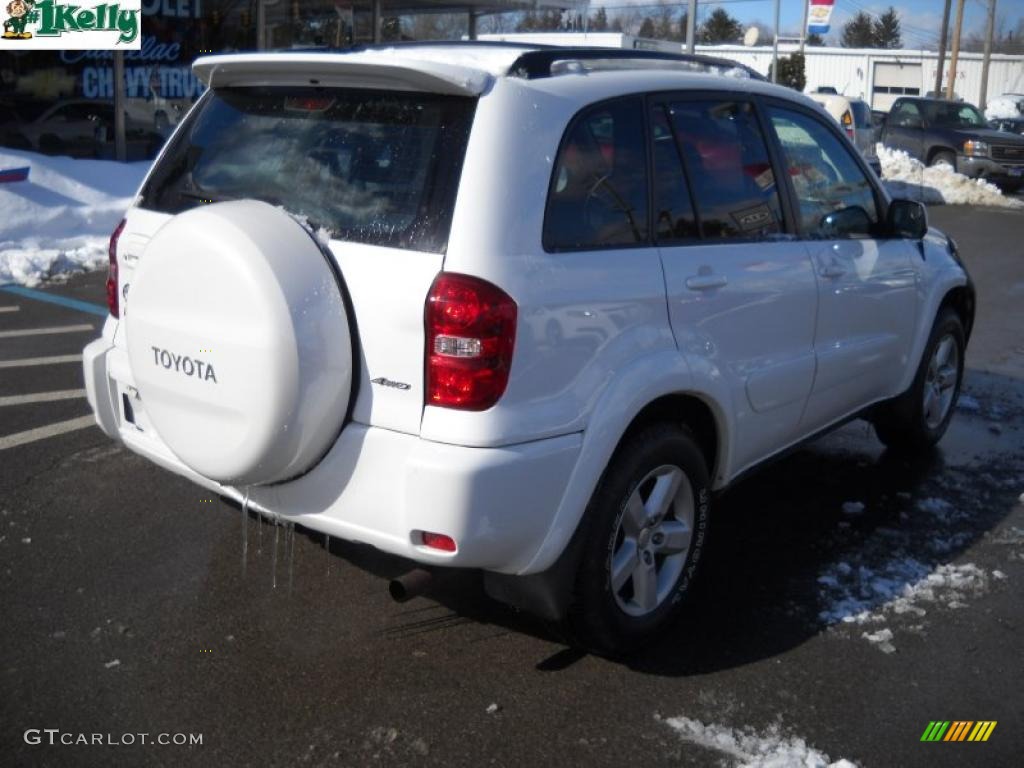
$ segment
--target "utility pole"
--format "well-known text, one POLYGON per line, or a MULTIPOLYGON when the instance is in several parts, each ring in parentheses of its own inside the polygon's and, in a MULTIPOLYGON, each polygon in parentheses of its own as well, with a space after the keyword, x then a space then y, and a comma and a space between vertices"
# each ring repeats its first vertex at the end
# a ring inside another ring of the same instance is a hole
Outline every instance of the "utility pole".
POLYGON ((957 70, 957 63, 960 45, 965 0, 958 0, 956 21, 954 26, 950 60, 950 75, 946 90, 946 96, 948 100, 953 100, 955 91, 954 89, 957 70))
POLYGON ((942 91, 943 71, 945 63, 945 57, 951 5, 951 0, 945 0, 942 24, 940 34, 934 93, 936 97, 940 96, 942 91))
POLYGON ((800 51, 801 55, 804 54, 805 45, 807 36, 809 5, 809 0, 803 0, 803 18, 800 41, 800 51))
POLYGON ((114 121, 115 157, 117 161, 124 162, 126 158, 125 95, 125 82, 124 55, 122 51, 115 51, 113 62, 114 112, 114 121))
POLYGON ((983 52, 983 60, 981 80, 981 86, 979 102, 979 107, 983 112, 986 107, 988 79, 990 62, 994 33, 996 0, 989 0, 988 7, 988 14, 986 35, 983 52))
POLYGON ((688 6, 686 38, 687 42, 687 52, 692 55, 695 51, 695 24, 696 20, 697 0, 689 0, 688 6))
POLYGON ((781 0, 775 0, 774 23, 772 73, 772 83, 778 83, 778 48, 779 36, 780 8, 781 0))

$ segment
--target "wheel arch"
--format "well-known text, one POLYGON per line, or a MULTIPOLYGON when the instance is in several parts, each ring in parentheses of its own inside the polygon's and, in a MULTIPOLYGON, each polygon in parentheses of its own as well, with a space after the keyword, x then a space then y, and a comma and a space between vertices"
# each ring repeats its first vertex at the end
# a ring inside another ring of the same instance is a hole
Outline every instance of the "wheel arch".
POLYGON ((719 452, 721 444, 721 426, 711 405, 697 393, 690 391, 682 391, 661 396, 651 401, 638 412, 620 438, 612 455, 612 461, 624 442, 635 433, 655 423, 671 422, 684 424, 692 430, 700 448, 708 469, 709 477, 714 478, 718 467, 723 463, 719 452))
MULTIPOLYGON (((921 297, 920 305, 921 309, 915 330, 914 343, 899 387, 891 394, 895 396, 904 392, 911 386, 922 358, 932 328, 940 312, 947 306, 953 309, 962 319, 969 318, 972 327, 975 301, 973 286, 962 269, 951 264, 952 269, 947 269, 935 274, 934 283, 921 297)), ((969 326, 965 325, 965 342, 969 337, 969 326)))
POLYGON ((650 356, 624 372, 610 385, 591 409, 581 452, 545 538, 532 560, 519 574, 543 572, 560 558, 576 531, 597 486, 624 441, 638 430, 660 421, 688 424, 694 432, 706 461, 713 486, 720 486, 729 466, 730 447, 728 437, 731 432, 729 393, 717 371, 703 369, 699 361, 690 361, 674 349, 650 356))
MULTIPOLYGON (((617 438, 598 461, 581 456, 545 541, 531 563, 518 575, 484 572, 485 589, 491 597, 526 610, 551 621, 560 621, 565 615, 582 551, 585 511, 598 484, 624 443, 637 432, 652 424, 668 422, 684 423, 692 428, 708 467, 710 479, 727 460, 727 424, 724 411, 709 392, 701 392, 690 385, 652 395, 643 400, 624 427, 619 429, 617 438)), ((589 436, 601 443, 603 438, 593 436, 605 427, 595 424, 588 427, 589 436)), ((678 366, 683 359, 673 352, 678 366)))
POLYGON ((942 299, 937 310, 937 314, 948 308, 952 309, 959 317, 964 328, 965 336, 965 341, 969 341, 973 327, 975 314, 975 293, 969 283, 949 289, 942 299))

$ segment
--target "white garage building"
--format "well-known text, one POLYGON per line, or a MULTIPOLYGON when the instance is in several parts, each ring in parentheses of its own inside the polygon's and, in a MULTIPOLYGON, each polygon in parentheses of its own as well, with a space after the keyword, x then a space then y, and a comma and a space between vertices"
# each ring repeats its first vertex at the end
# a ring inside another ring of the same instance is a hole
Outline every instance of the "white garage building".
MULTIPOLYGON (((934 89, 937 64, 937 51, 806 47, 807 91, 829 85, 842 94, 862 98, 874 109, 887 110, 899 95, 924 95, 934 89)), ((518 41, 559 45, 585 45, 620 48, 654 49, 677 52, 683 48, 677 43, 648 40, 620 33, 522 33, 518 34, 481 35, 480 39, 518 41)), ((1024 56, 991 54, 987 98, 1006 93, 1024 93, 1024 56)), ((981 91, 982 53, 960 53, 955 82, 955 93, 967 102, 979 104, 981 91)), ((742 45, 714 46, 697 45, 697 52, 729 58, 749 66, 766 75, 772 59, 772 46, 747 47, 742 45)), ((799 50, 796 44, 779 44, 779 56, 799 50)), ((947 55, 944 67, 948 78, 949 60, 947 55)))

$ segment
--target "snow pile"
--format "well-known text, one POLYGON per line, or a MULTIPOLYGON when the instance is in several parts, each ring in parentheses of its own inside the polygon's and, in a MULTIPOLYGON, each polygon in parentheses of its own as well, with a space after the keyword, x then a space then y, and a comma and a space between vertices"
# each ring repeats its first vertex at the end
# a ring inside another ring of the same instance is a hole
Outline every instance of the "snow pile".
POLYGON ((856 768, 855 764, 843 759, 832 762, 829 756, 811 747, 802 738, 784 735, 778 723, 773 724, 762 734, 751 728, 741 730, 713 724, 707 724, 683 716, 664 720, 685 741, 722 753, 733 759, 733 766, 748 768, 856 768))
POLYGON ((819 613, 819 619, 827 624, 846 623, 865 624, 885 621, 889 616, 907 614, 923 617, 927 612, 925 605, 943 604, 951 608, 965 607, 967 597, 983 594, 990 586, 987 572, 971 563, 962 565, 944 564, 933 569, 911 557, 889 560, 874 568, 862 564, 854 568, 844 561, 831 566, 818 578, 827 607, 819 613))
POLYGON ((992 100, 987 106, 985 112, 985 118, 989 120, 1019 118, 1023 116, 1022 111, 1022 105, 1024 105, 1024 96, 1020 95, 1003 95, 992 100))
POLYGON ((146 162, 125 164, 112 161, 82 160, 65 157, 50 157, 28 152, 0 148, 0 170, 31 166, 28 182, 0 183, 0 283, 14 282, 32 286, 53 275, 86 269, 97 269, 106 265, 109 237, 131 202, 150 164, 146 162))
POLYGON ((948 524, 968 519, 970 516, 968 512, 958 509, 953 504, 943 499, 930 497, 918 500, 916 504, 917 509, 932 516, 942 523, 948 524))
POLYGON ((870 633, 866 632, 862 633, 862 637, 871 643, 877 645, 879 649, 888 654, 895 652, 896 648, 892 643, 893 635, 892 631, 886 627, 874 633, 870 633))
POLYGON ((887 188, 894 197, 913 199, 926 203, 967 204, 1019 208, 1024 207, 1024 202, 1004 196, 998 187, 981 179, 971 179, 957 172, 946 163, 927 167, 904 151, 891 149, 879 143, 875 146, 882 170, 882 177, 887 188))

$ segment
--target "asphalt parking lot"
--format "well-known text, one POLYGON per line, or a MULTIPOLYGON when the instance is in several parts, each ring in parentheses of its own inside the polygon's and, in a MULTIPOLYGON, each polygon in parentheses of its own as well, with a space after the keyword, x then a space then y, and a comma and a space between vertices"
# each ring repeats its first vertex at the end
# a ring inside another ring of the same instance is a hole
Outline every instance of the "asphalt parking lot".
MULTIPOLYGON (((103 314, 0 291, 0 765, 734 765, 783 754, 782 766, 845 759, 862 766, 1019 766, 1024 731, 1024 481, 1024 212, 946 206, 930 210, 932 222, 954 235, 979 287, 979 308, 962 405, 938 450, 911 462, 885 453, 866 423, 854 422, 751 477, 717 499, 709 560, 688 619, 641 657, 618 663, 570 651, 543 624, 488 600, 471 573, 446 579, 428 596, 397 605, 387 596, 387 579, 405 570, 395 559, 298 529, 295 533, 253 519, 114 444, 90 425, 77 354, 102 326, 103 314), (921 743, 931 721, 997 722, 985 743, 921 743), (141 744, 137 734, 201 736, 202 744, 141 744), (113 744, 60 744, 60 735, 100 734, 113 744), (57 743, 49 745, 45 729, 58 729, 57 743)), ((45 293, 98 306, 103 302, 103 276, 92 273, 45 289, 45 293)))

